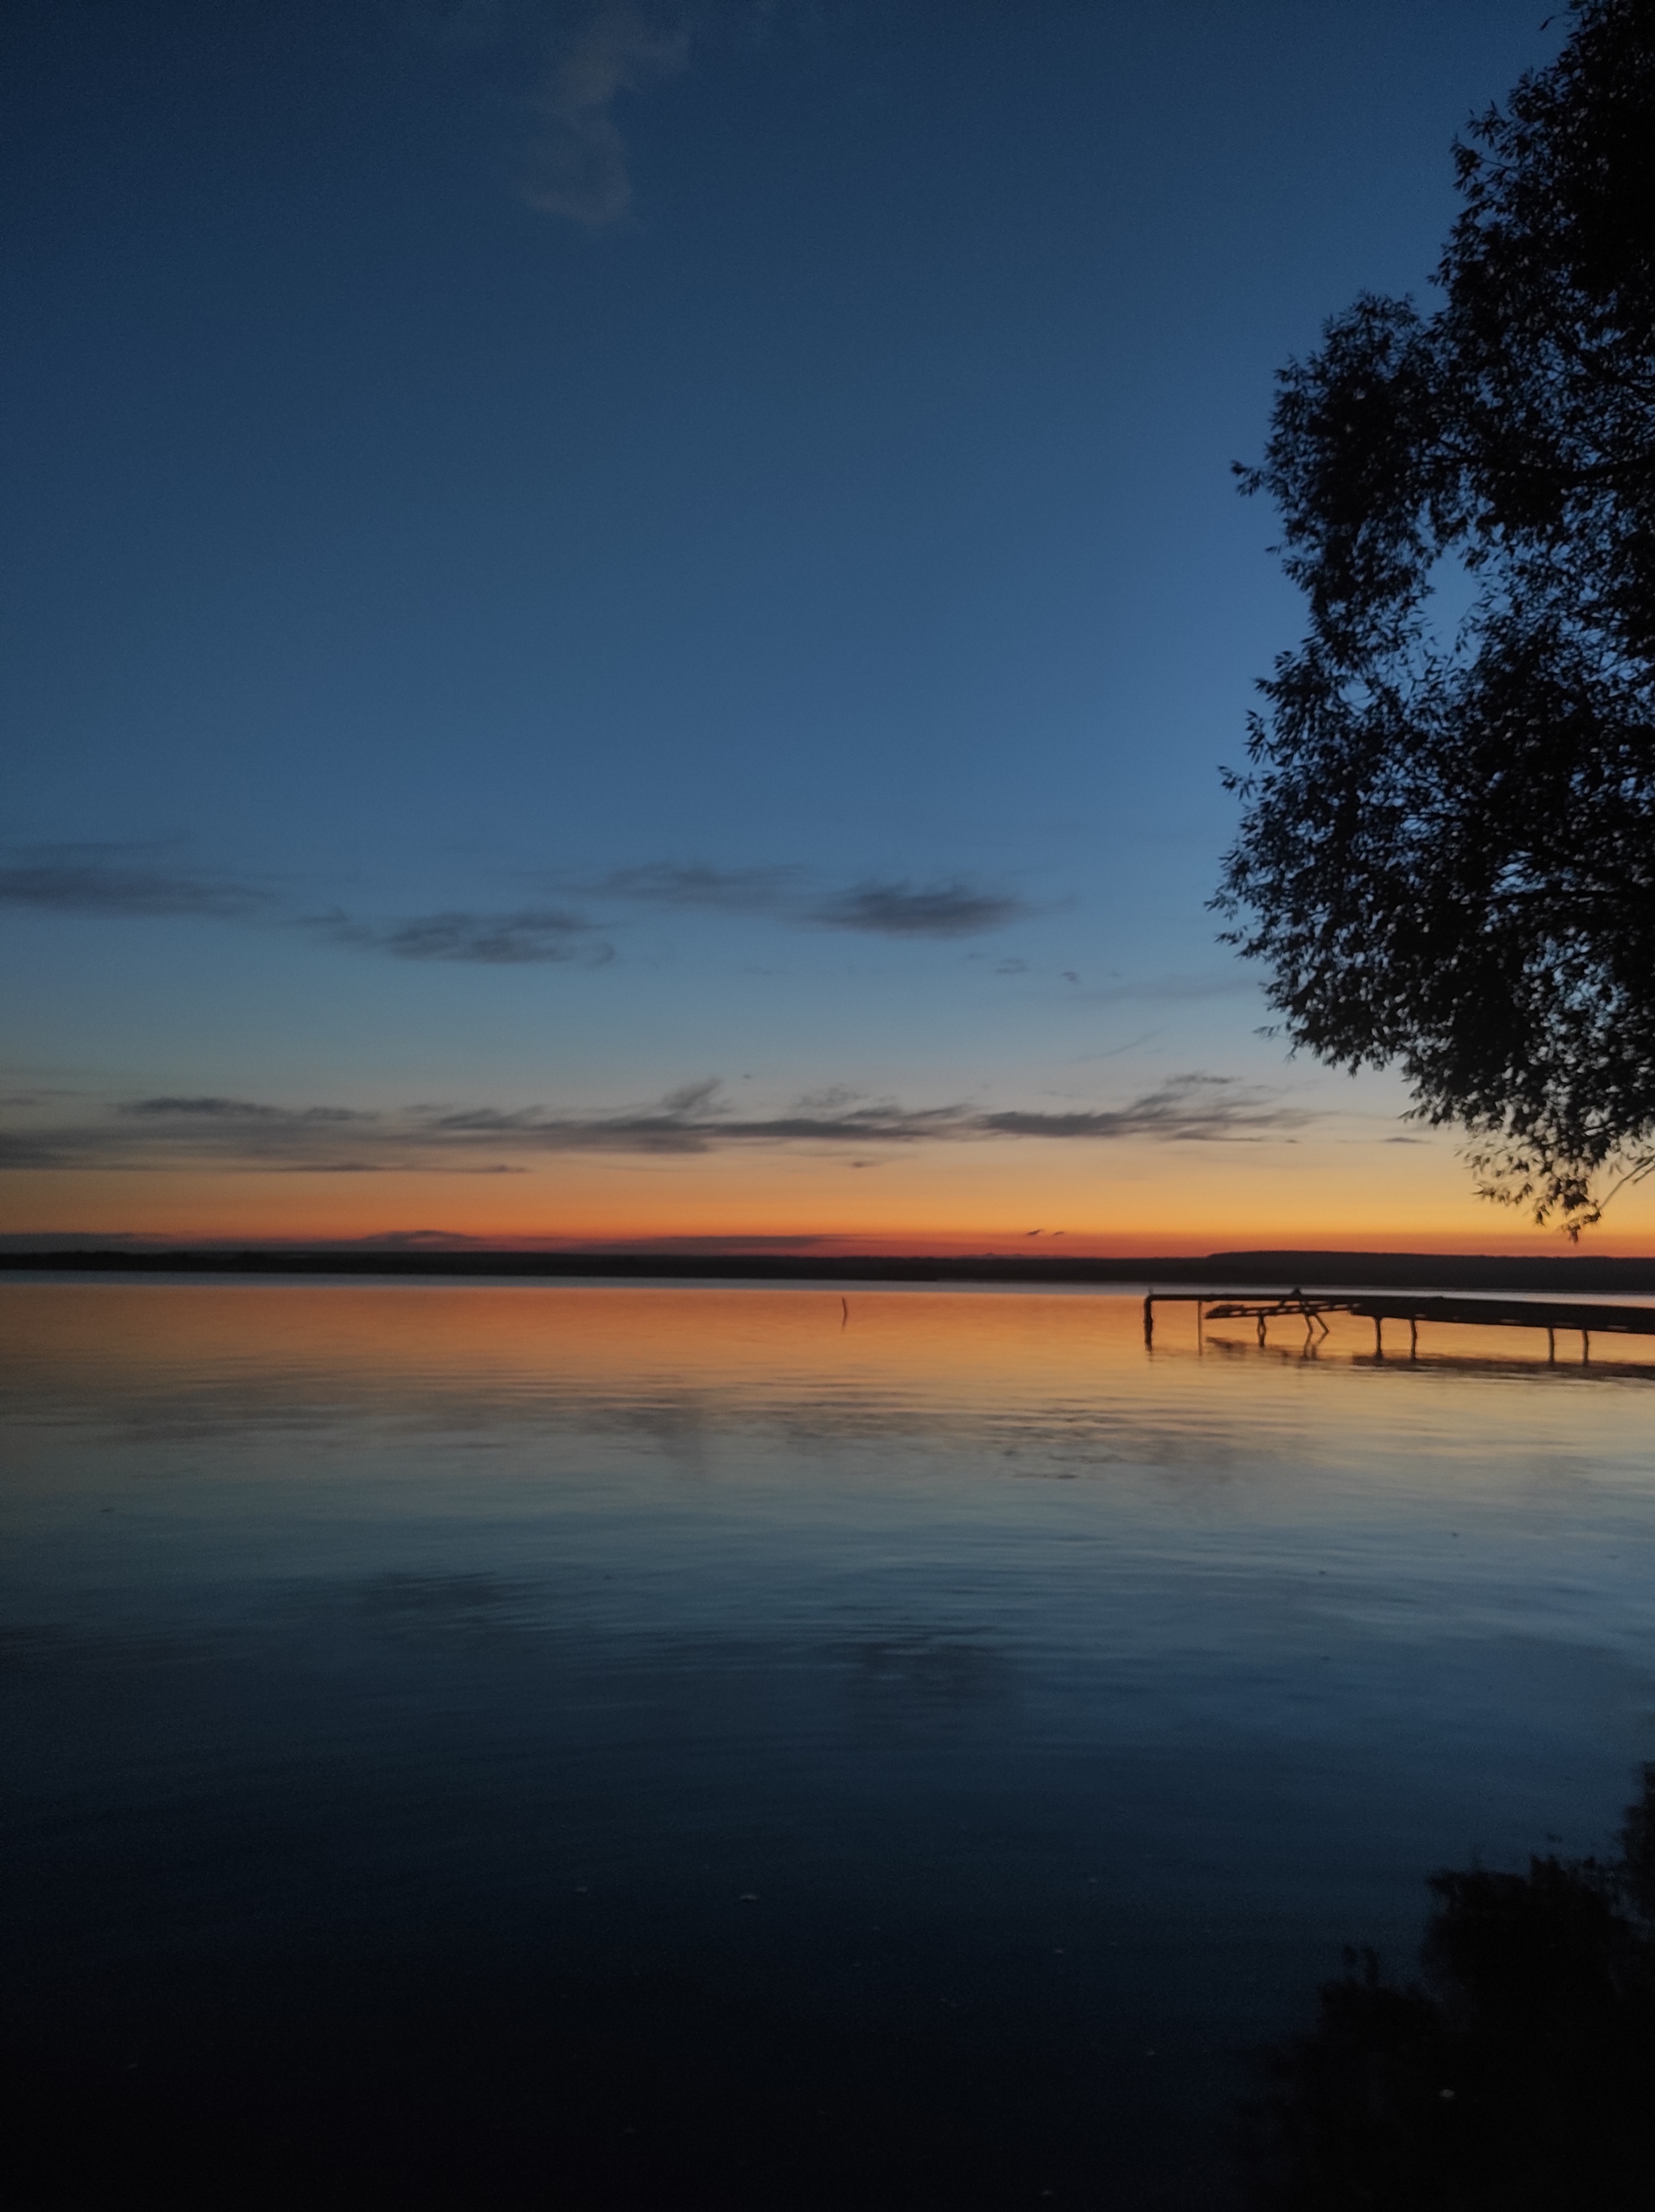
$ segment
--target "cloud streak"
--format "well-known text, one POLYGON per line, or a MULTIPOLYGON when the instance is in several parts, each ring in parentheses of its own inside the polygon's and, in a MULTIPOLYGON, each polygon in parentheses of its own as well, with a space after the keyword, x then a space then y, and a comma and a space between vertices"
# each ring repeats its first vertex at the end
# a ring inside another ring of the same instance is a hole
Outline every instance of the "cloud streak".
POLYGON ((900 939, 952 939, 982 934, 1026 919, 1036 910, 1030 903, 1003 890, 955 877, 927 883, 901 878, 865 878, 842 889, 825 891, 802 868, 781 867, 722 870, 702 865, 658 863, 618 870, 584 887, 592 897, 670 909, 705 911, 766 918, 803 927, 852 932, 900 939))
MULTIPOLYGON (((598 922, 565 902, 500 908, 446 908, 426 913, 367 919, 338 907, 308 913, 265 883, 186 863, 168 846, 106 842, 21 846, 0 850, 0 907, 115 921, 186 918, 299 930, 324 943, 411 963, 510 967, 555 964, 593 968, 609 964, 617 953, 598 922)), ((1037 908, 1006 890, 960 875, 918 881, 900 878, 864 878, 836 888, 792 866, 722 870, 706 866, 654 863, 623 868, 565 888, 604 907, 706 912, 768 921, 795 928, 852 933, 901 940, 949 941, 986 934, 1028 918, 1037 908)))
POLYGON ((1033 910, 1019 899, 956 880, 931 885, 913 885, 905 882, 862 884, 814 906, 805 918, 817 926, 895 937, 953 939, 985 933, 1023 918, 1033 910))
POLYGON ((602 966, 614 958, 614 949, 584 916, 561 907, 541 906, 502 911, 449 909, 379 921, 362 921, 338 908, 319 915, 298 913, 267 885, 177 861, 171 847, 107 842, 23 846, 0 854, 0 906, 107 920, 188 918, 299 928, 330 944, 412 962, 506 966, 552 963, 602 966))
POLYGON ((239 920, 267 916, 276 904, 266 889, 214 871, 194 869, 176 861, 168 846, 103 842, 32 845, 9 848, 0 859, 0 905, 66 915, 109 918, 185 917, 239 920))
POLYGON ((688 1085, 644 1107, 593 1113, 561 1112, 544 1108, 422 1107, 386 1112, 329 1106, 287 1107, 216 1096, 160 1096, 122 1102, 103 1115, 73 1122, 39 1122, 0 1133, 0 1170, 200 1168, 282 1172, 515 1172, 527 1158, 582 1153, 682 1158, 752 1148, 891 1153, 928 1146, 1016 1140, 1234 1144, 1285 1139, 1318 1117, 1233 1079, 1194 1073, 1170 1079, 1120 1107, 1055 1113, 1034 1110, 986 1111, 962 1103, 913 1107, 828 1091, 770 1115, 736 1114, 713 1080, 688 1085))
POLYGON ((613 946, 596 935, 592 925, 580 916, 561 908, 530 908, 498 914, 450 909, 379 925, 361 922, 341 912, 307 919, 307 926, 331 943, 357 949, 379 951, 403 961, 501 966, 554 963, 602 966, 615 958, 613 946))
POLYGON ((804 872, 790 866, 724 870, 705 866, 657 862, 617 869, 581 887, 594 897, 682 910, 704 910, 741 915, 792 915, 799 905, 804 872))

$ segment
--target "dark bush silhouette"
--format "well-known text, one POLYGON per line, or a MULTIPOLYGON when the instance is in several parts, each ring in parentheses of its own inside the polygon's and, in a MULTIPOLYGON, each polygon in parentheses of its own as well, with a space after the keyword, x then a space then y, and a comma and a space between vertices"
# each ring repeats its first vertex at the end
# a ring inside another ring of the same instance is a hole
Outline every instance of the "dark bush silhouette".
POLYGON ((1629 2212, 1655 2206, 1655 1765, 1622 1832, 1622 1855, 1614 1862, 1536 1857, 1525 1875, 1476 1869, 1439 1873, 1429 1884, 1438 1901, 1423 1944, 1421 1981, 1402 1990, 1385 1984, 1373 1954, 1350 1954, 1344 1976, 1324 1988, 1315 2031, 1276 2056, 1274 2095, 1259 2118, 1263 2205, 1281 2212, 1629 2212))

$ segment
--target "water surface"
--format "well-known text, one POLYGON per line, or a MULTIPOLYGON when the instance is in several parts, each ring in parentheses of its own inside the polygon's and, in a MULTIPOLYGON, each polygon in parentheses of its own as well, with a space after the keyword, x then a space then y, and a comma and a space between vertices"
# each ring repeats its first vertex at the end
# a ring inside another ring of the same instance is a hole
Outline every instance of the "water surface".
POLYGON ((6 1437, 3 1759, 11 1802, 0 1881, 7 2063, 24 2087, 25 2203, 77 2203, 94 2185, 158 2203, 1217 2206, 1234 2200, 1234 2119, 1262 2042, 1301 2026, 1349 1941, 1407 1963, 1432 1866, 1602 1847, 1655 1739, 1655 1366, 1545 1364, 1543 1334, 1428 1331, 1421 1361, 1371 1359, 1372 1328, 1346 1323, 1315 1358, 1166 1309, 1148 1352, 1136 1298, 889 1290, 15 1282, 0 1288, 6 1437))

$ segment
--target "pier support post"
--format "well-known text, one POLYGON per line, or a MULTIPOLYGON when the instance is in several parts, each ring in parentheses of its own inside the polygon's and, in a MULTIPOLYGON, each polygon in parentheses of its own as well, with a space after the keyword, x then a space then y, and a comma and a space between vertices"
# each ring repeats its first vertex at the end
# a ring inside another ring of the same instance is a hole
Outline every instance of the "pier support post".
POLYGON ((1384 1356, 1382 1329, 1382 1318, 1376 1315, 1373 1318, 1375 1332, 1375 1358, 1382 1359, 1384 1356))
POLYGON ((1555 1364, 1555 1328, 1549 1326, 1547 1329, 1549 1352, 1549 1364, 1555 1364))
POLYGON ((1591 1355, 1590 1342, 1590 1333, 1583 1329, 1582 1334, 1583 1345, 1582 1358, 1583 1364, 1589 1363, 1591 1355))
POLYGON ((1410 1316, 1410 1359, 1417 1359, 1417 1319, 1410 1316))
POLYGON ((1143 1301, 1143 1340, 1146 1346, 1152 1346, 1154 1330, 1153 1307, 1154 1296, 1152 1292, 1145 1295, 1143 1301))

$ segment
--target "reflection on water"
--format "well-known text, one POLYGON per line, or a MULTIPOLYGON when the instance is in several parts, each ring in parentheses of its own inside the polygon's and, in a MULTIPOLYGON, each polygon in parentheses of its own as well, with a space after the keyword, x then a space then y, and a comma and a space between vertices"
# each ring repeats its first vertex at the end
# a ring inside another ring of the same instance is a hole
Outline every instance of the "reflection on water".
POLYGON ((1429 1867, 1602 1849, 1652 1735, 1655 1368, 1545 1365, 1545 1340, 1433 1330, 1420 1363, 1371 1360, 1371 1328, 1339 1328, 1317 1359, 1162 1322, 1149 1355, 1134 1298, 849 1292, 764 1290, 11 1283, 0 1291, 7 1449, 3 1753, 14 1808, 1 1886, 7 2063, 25 2081, 36 2203, 76 2203, 117 2177, 126 2202, 627 2205, 1228 2205, 1255 2051, 1305 2026, 1347 1940, 1411 1956, 1429 1867))
POLYGON ((1394 2205, 1417 2212, 1645 2212, 1655 2195, 1655 1765, 1649 1765, 1613 1858, 1573 1861, 1537 1854, 1525 1874, 1476 1868, 1433 1876, 1436 1903, 1422 1953, 1422 1978, 1400 1988, 1385 1982, 1374 1952, 1352 1954, 1344 1974, 1323 1988, 1316 2027, 1277 2054, 1274 2094, 1258 2113, 1260 2200, 1276 2212, 1329 2212, 1329 2208, 1394 2205))

